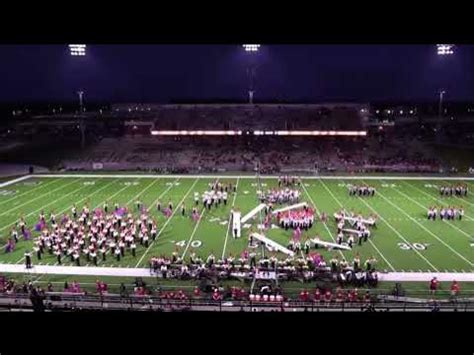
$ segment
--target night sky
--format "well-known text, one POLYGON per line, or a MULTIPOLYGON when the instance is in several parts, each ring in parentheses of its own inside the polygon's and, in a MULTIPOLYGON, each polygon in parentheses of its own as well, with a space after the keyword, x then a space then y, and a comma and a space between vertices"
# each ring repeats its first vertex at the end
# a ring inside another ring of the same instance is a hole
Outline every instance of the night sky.
POLYGON ((446 89, 446 100, 470 100, 474 98, 474 46, 464 45, 457 46, 453 56, 437 56, 435 45, 263 45, 257 54, 246 53, 241 46, 237 45, 88 45, 86 57, 71 57, 67 45, 0 45, 0 101, 8 102, 75 100, 75 91, 80 88, 85 89, 87 100, 115 102, 119 101, 168 102, 172 99, 186 99, 207 100, 215 98, 245 100, 247 85, 246 67, 252 60, 257 66, 257 88, 256 97, 261 99, 294 101, 303 100, 318 102, 328 100, 372 101, 377 100, 435 100, 440 88, 446 89))

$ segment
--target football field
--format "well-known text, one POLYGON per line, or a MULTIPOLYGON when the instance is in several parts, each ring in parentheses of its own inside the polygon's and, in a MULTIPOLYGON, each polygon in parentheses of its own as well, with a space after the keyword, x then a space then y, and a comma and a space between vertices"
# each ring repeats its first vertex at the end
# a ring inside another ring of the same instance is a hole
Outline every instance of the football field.
MULTIPOLYGON (((259 223, 258 214, 250 221, 243 225, 241 238, 234 239, 231 232, 230 213, 232 206, 239 209, 244 216, 259 204, 256 193, 258 189, 257 179, 253 176, 219 176, 218 180, 223 183, 231 182, 237 186, 237 192, 229 194, 228 203, 209 210, 203 209, 202 200, 198 206, 201 217, 196 223, 191 217, 191 209, 194 204, 194 193, 203 194, 215 179, 209 176, 91 175, 70 175, 31 176, 11 184, 0 184, 0 240, 2 247, 0 254, 0 264, 24 264, 24 252, 33 248, 33 240, 39 234, 33 230, 43 209, 47 220, 51 211, 60 219, 63 213, 71 214, 71 208, 75 203, 79 212, 86 203, 91 210, 108 201, 110 208, 116 203, 138 214, 135 202, 140 199, 158 224, 158 238, 147 247, 138 245, 135 258, 129 253, 118 262, 110 256, 105 262, 99 261, 99 267, 147 268, 151 256, 170 255, 174 250, 186 259, 193 253, 205 260, 210 253, 219 258, 231 255, 238 258, 247 247, 250 228, 256 231, 259 223), (20 217, 24 216, 28 227, 33 231, 33 239, 28 241, 21 238, 13 253, 6 253, 4 246, 10 236, 11 230, 20 217), (166 205, 171 201, 175 207, 171 217, 167 217, 156 209, 157 200, 166 205), (187 210, 186 215, 182 217, 180 206, 184 203, 187 210)), ((323 212, 330 216, 326 224, 319 221, 308 231, 303 233, 302 238, 319 236, 322 241, 335 242, 336 234, 336 224, 332 215, 342 208, 367 216, 378 215, 377 228, 371 230, 371 238, 360 246, 355 244, 352 250, 341 251, 318 249, 328 262, 335 254, 351 263, 357 253, 363 262, 373 255, 377 260, 376 270, 392 272, 474 273, 474 182, 469 180, 452 180, 445 178, 361 177, 320 177, 303 178, 300 188, 300 200, 314 206, 317 215, 323 212), (427 221, 427 208, 434 205, 439 208, 445 206, 464 207, 465 214, 463 220, 427 221), (452 185, 461 182, 469 187, 468 197, 441 197, 438 191, 440 186, 452 185), (374 197, 349 196, 348 184, 365 184, 375 187, 377 191, 374 197)), ((284 246, 288 243, 293 233, 274 225, 266 233, 267 237, 284 246)), ((56 258, 46 252, 40 262, 33 256, 34 265, 56 265, 56 258)), ((264 191, 278 186, 278 178, 265 176, 261 180, 264 191)), ((64 258, 63 266, 73 265, 69 259, 64 258)), ((82 267, 90 266, 84 258, 81 262, 82 267)), ((258 253, 272 254, 259 248, 258 253)))

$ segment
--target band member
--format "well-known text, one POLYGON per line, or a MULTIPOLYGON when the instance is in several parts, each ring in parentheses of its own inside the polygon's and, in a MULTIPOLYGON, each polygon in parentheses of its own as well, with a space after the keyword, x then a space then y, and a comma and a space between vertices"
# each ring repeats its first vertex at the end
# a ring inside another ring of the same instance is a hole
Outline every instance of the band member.
POLYGON ((25 265, 27 269, 28 269, 32 268, 32 264, 31 253, 28 251, 26 251, 24 255, 25 259, 25 265))
POLYGON ((92 259, 94 266, 97 266, 98 265, 97 254, 95 251, 96 250, 94 250, 90 252, 90 256, 92 259))
POLYGON ((61 265, 62 264, 61 259, 61 251, 58 249, 57 248, 54 252, 54 253, 56 256, 58 265, 61 265))
POLYGON ((120 261, 121 253, 119 248, 116 248, 114 253, 117 261, 120 261))

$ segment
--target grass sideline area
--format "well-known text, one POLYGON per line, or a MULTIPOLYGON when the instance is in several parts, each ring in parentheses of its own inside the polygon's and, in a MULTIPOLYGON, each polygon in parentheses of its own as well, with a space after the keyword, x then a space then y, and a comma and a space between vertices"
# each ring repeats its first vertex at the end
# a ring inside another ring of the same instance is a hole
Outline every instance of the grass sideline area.
MULTIPOLYGON (((471 189, 467 197, 441 197, 437 191, 440 186, 460 182, 449 177, 423 178, 417 180, 370 174, 373 179, 362 176, 332 176, 328 179, 315 177, 303 178, 303 184, 300 189, 301 200, 315 206, 318 211, 327 213, 330 217, 326 225, 318 222, 308 232, 304 232, 302 237, 319 235, 322 240, 334 243, 336 227, 332 214, 343 207, 366 216, 374 213, 379 216, 378 226, 367 243, 341 253, 350 263, 357 253, 363 262, 372 255, 378 260, 377 269, 381 271, 416 272, 474 272, 474 198, 472 194, 474 182, 469 179, 460 180, 471 189), (465 214, 463 221, 427 221, 426 216, 427 207, 432 206, 463 206, 465 214), (359 184, 366 183, 375 187, 378 191, 374 197, 351 197, 348 193, 348 184, 359 184)), ((28 226, 34 226, 42 209, 48 217, 53 210, 58 217, 64 212, 69 213, 74 202, 80 210, 86 202, 91 208, 100 207, 107 200, 110 207, 116 202, 136 213, 135 202, 138 198, 147 206, 151 206, 150 214, 157 220, 159 229, 163 227, 163 232, 150 248, 138 247, 136 257, 127 254, 119 263, 111 257, 98 266, 147 267, 150 256, 169 255, 176 250, 187 258, 193 252, 205 259, 210 252, 218 257, 230 255, 237 257, 247 247, 246 228, 241 239, 233 239, 228 230, 228 224, 232 202, 245 214, 254 208, 258 203, 256 195, 257 182, 254 176, 223 176, 219 182, 230 182, 238 186, 236 194, 229 194, 229 204, 203 213, 199 225, 189 217, 177 213, 169 220, 154 207, 158 197, 164 205, 171 200, 177 209, 182 200, 191 211, 194 192, 204 193, 213 178, 202 176, 174 176, 132 177, 122 174, 101 178, 91 175, 86 177, 73 174, 46 177, 37 175, 0 189, 0 243, 6 243, 11 228, 21 215, 25 215, 28 226)), ((32 247, 33 242, 21 240, 13 253, 7 254, 1 250, 0 264, 16 264, 24 262, 23 253, 32 247)), ((280 228, 272 228, 267 232, 268 237, 283 245, 287 244, 291 233, 280 228)), ((266 177, 262 181, 264 190, 277 186, 277 178, 266 177)), ((45 254, 40 264, 55 265, 56 259, 52 256, 45 254)), ((327 261, 338 252, 319 249, 327 261)), ((41 280, 56 279, 63 276, 45 275, 41 280)), ((39 262, 33 257, 34 264, 39 262)))

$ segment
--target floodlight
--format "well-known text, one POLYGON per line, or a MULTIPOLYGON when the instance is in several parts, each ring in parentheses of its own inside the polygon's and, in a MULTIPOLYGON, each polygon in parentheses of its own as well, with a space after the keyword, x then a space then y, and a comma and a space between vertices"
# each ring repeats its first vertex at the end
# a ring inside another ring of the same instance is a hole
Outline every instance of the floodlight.
POLYGON ((70 44, 69 47, 71 56, 85 56, 86 54, 86 45, 84 44, 70 44))
POLYGON ((438 44, 437 47, 437 54, 440 55, 451 55, 455 52, 453 51, 454 45, 450 44, 438 44))
POLYGON ((260 46, 259 44, 244 44, 242 45, 246 52, 257 52, 259 50, 260 46))

